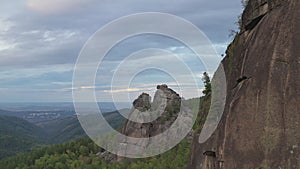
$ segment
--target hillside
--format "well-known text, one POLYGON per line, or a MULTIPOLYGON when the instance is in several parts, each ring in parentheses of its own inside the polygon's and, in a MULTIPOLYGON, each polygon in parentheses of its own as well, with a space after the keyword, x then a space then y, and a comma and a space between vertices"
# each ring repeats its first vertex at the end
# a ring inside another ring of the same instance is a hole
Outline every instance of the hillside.
POLYGON ((15 157, 0 161, 0 169, 13 169, 17 168, 28 169, 47 169, 45 168, 54 169, 122 169, 184 169, 188 161, 190 153, 190 148, 191 142, 186 140, 183 141, 177 146, 171 150, 165 153, 155 157, 143 159, 129 160, 123 160, 122 162, 114 163, 109 163, 104 160, 101 156, 103 150, 92 142, 89 138, 82 138, 75 141, 69 142, 61 145, 57 145, 48 147, 29 153, 15 157))
MULTIPOLYGON (((48 139, 50 144, 57 143, 62 143, 67 141, 74 140, 74 139, 86 136, 86 135, 81 126, 76 116, 69 116, 71 117, 62 118, 44 122, 37 123, 36 125, 42 128, 48 135, 48 139)), ((122 110, 106 113, 104 113, 104 117, 113 128, 120 128, 124 121, 124 118, 117 112, 122 111, 130 111, 127 109, 122 109, 122 110)))
POLYGON ((11 111, 7 110, 4 110, 0 109, 0 115, 7 116, 20 117, 21 118, 23 114, 18 112, 11 111))
POLYGON ((15 117, 4 116, 0 116, 0 159, 1 159, 8 156, 12 156, 17 154, 21 152, 31 151, 38 148, 42 145, 45 144, 46 136, 43 130, 40 128, 22 119, 15 117))
POLYGON ((44 122, 37 123, 36 125, 38 126, 46 132, 48 136, 48 139, 49 143, 61 143, 74 139, 85 136, 85 134, 81 127, 77 118, 75 117, 77 116, 69 116, 71 117, 62 118, 44 122))
MULTIPOLYGON (((85 137, 86 135, 81 126, 76 116, 72 116, 44 122, 33 124, 23 119, 17 117, 7 116, 0 116, 0 159, 7 157, 13 156, 17 154, 35 150, 48 145, 63 143, 82 137, 85 137)), ((113 127, 117 129, 124 123, 124 119, 117 111, 113 111, 115 112, 105 113, 104 116, 108 122, 113 127)), ((124 109, 120 111, 128 111, 130 110, 124 109)))

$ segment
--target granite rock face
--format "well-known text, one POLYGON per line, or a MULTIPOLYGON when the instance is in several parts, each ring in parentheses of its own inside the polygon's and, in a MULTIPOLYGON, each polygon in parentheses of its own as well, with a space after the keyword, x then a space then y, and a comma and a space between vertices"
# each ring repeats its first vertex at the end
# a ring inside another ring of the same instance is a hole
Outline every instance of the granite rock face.
POLYGON ((151 105, 151 99, 150 95, 146 93, 142 93, 136 100, 134 100, 133 104, 134 108, 139 110, 142 111, 146 111, 150 109, 151 105))
MULTIPOLYGON (((256 168, 271 169, 300 169, 300 74, 300 0, 250 0, 244 12, 242 30, 240 34, 236 36, 235 40, 228 48, 226 57, 222 62, 226 72, 227 86, 227 94, 225 110, 221 121, 217 129, 211 138, 205 144, 199 144, 198 139, 199 133, 195 135, 192 153, 191 161, 188 168, 193 169, 252 169, 256 168), (207 156, 204 152, 214 152, 216 156, 207 156)), ((206 112, 202 112, 204 116, 206 112)))
MULTIPOLYGON (((136 141, 133 139, 125 139, 120 147, 121 152, 127 154, 134 153, 136 152, 128 151, 129 147, 132 150, 141 148, 145 150, 151 142, 151 137, 155 136, 162 133, 168 129, 173 123, 176 119, 180 111, 181 103, 181 97, 176 92, 171 89, 166 85, 159 85, 155 94, 152 103, 149 95, 145 93, 141 94, 133 103, 133 107, 129 116, 130 120, 126 120, 126 121, 122 129, 122 134, 134 138, 147 138, 142 141, 136 141), (152 116, 156 116, 152 118, 152 116)), ((119 162, 124 157, 118 157, 119 162)))

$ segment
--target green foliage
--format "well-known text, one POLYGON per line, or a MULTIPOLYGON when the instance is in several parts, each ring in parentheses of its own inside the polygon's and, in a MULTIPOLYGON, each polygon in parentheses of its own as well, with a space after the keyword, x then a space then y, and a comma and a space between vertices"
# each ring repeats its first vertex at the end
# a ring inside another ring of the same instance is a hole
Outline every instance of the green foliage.
POLYGON ((113 169, 117 167, 115 166, 119 166, 122 169, 169 169, 167 168, 174 169, 185 169, 189 159, 190 155, 190 150, 191 142, 185 139, 178 145, 171 150, 163 154, 154 157, 143 159, 136 160, 132 162, 130 162, 126 161, 119 164, 113 164, 109 165, 109 169, 111 168, 113 169))
POLYGON ((153 157, 144 159, 132 160, 124 160, 118 163, 108 163, 99 157, 98 158, 95 154, 104 150, 93 143, 90 139, 86 138, 82 138, 72 142, 66 143, 62 145, 57 145, 49 147, 44 148, 31 153, 20 155, 16 157, 0 161, 0 168, 3 169, 54 169, 52 168, 59 169, 104 169, 165 169, 169 168, 176 169, 185 169, 189 159, 190 153, 190 148, 191 142, 185 139, 178 145, 171 150, 163 154, 153 157))
MULTIPOLYGON (((243 27, 242 22, 242 15, 241 13, 238 17, 238 21, 235 23, 238 25, 239 29, 240 32, 242 29, 242 25, 243 27)), ((249 0, 242 0, 241 3, 244 10, 248 4, 249 0)), ((235 32, 238 33, 238 32, 239 31, 235 32)))
POLYGON ((97 152, 103 151, 102 149, 93 143, 90 139, 86 138, 82 138, 75 141, 66 143, 61 145, 56 145, 48 147, 43 148, 39 150, 26 154, 18 155, 18 156, 0 161, 0 169, 12 169, 16 168, 25 169, 29 168, 36 169, 41 169, 41 168, 45 169, 49 168, 50 169, 57 168, 61 169, 68 168, 80 168, 82 165, 91 163, 97 152), (91 158, 84 158, 85 156, 89 156, 91 154, 91 158))
MULTIPOLYGON (((42 122, 37 125, 41 127, 41 128, 49 134, 48 141, 49 139, 49 144, 58 144, 62 143, 79 138, 86 136, 76 116, 72 116, 72 117, 63 118, 45 122, 42 122)), ((124 119, 122 115, 121 115, 117 113, 119 112, 115 111, 114 112, 106 113, 105 112, 104 117, 113 128, 119 128, 124 121, 124 119)), ((124 109, 122 110, 119 111, 128 111, 124 109)), ((94 118, 97 118, 97 114, 96 117, 94 118)))
POLYGON ((181 101, 179 100, 174 100, 173 99, 172 104, 167 105, 165 109, 168 113, 167 115, 167 119, 169 119, 175 115, 173 114, 177 114, 180 110, 181 105, 181 101))
MULTIPOLYGON (((241 27, 243 27, 242 18, 243 13, 242 13, 236 18, 239 19, 235 22, 236 23, 234 24, 238 26, 238 30, 232 29, 230 30, 229 37, 233 37, 237 34, 242 31, 243 28, 241 27)), ((241 4, 243 9, 245 9, 248 4, 249 0, 241 0, 241 4)))
POLYGON ((234 53, 238 42, 239 36, 239 35, 237 32, 233 41, 228 47, 226 53, 226 54, 229 58, 228 68, 230 73, 232 72, 233 68, 233 63, 234 53))
POLYGON ((204 72, 203 75, 202 79, 204 83, 205 87, 205 89, 201 92, 206 95, 207 95, 211 93, 211 83, 210 78, 207 72, 204 72))
POLYGON ((193 114, 194 113, 198 114, 197 115, 197 117, 193 127, 193 130, 197 133, 200 129, 200 124, 201 120, 200 109, 203 102, 203 97, 199 98, 197 98, 191 99, 187 101, 190 105, 188 106, 192 107, 193 114), (198 105, 200 106, 197 106, 198 105))
MULTIPOLYGON (((205 121, 206 121, 208 112, 209 112, 210 106, 211 95, 207 95, 197 99, 193 99, 192 102, 199 104, 198 110, 194 109, 193 111, 197 111, 197 117, 193 127, 194 132, 196 133, 200 133, 200 131, 205 121)), ((189 102, 191 102, 190 100, 189 102)))
MULTIPOLYGON (((44 122, 38 123, 37 126, 17 117, 4 116, 0 116, 0 159, 16 155, 20 153, 28 152, 53 144, 58 144, 86 136, 78 120, 75 116, 44 122)), ((104 117, 113 128, 117 129, 121 126, 124 121, 124 117, 115 111, 110 113, 105 113, 104 117)))
POLYGON ((16 155, 21 152, 26 152, 31 151, 35 149, 40 148, 43 143, 42 139, 45 138, 45 135, 41 129, 30 123, 22 119, 15 117, 4 116, 0 116, 0 159, 10 156, 12 156, 16 155))
POLYGON ((49 144, 53 143, 56 144, 61 143, 78 138, 85 136, 85 133, 81 127, 81 126, 78 120, 75 116, 73 116, 71 117, 64 118, 38 123, 37 125, 41 127, 47 134, 48 132, 48 142, 49 144))

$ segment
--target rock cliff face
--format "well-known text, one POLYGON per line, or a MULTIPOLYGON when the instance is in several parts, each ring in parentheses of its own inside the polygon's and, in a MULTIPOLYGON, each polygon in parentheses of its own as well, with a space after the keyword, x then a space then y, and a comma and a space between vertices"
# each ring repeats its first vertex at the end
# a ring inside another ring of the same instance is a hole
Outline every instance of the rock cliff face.
MULTIPOLYGON (((300 169, 300 74, 300 0, 250 0, 248 5, 245 10, 242 19, 242 31, 228 48, 227 55, 222 63, 225 67, 227 82, 227 97, 225 110, 221 121, 217 129, 211 138, 205 144, 199 144, 198 141, 199 134, 195 136, 191 161, 188 168, 193 169, 256 169, 260 168, 267 169, 300 169)), ((202 112, 204 116, 206 112, 202 112)))
MULTIPOLYGON (((176 92, 171 89, 166 85, 158 85, 157 90, 154 97, 153 102, 151 102, 151 98, 149 94, 144 93, 139 96, 133 103, 133 107, 129 116, 129 120, 126 121, 122 129, 122 133, 127 136, 137 138, 150 138, 145 142, 134 142, 131 140, 124 140, 123 145, 120 151, 124 151, 128 147, 139 147, 146 148, 151 141, 151 137, 160 134, 170 127, 175 120, 176 120, 177 116, 180 111, 181 101, 181 97, 176 92), (159 118, 150 119, 151 115, 158 117, 159 118)), ((122 157, 118 157, 118 160, 124 159, 122 157)), ((125 153, 130 153, 129 151, 125 153)))
POLYGON ((148 111, 147 113, 153 113, 153 110, 157 109, 157 106, 165 107, 161 115, 158 119, 153 121, 149 123, 145 122, 146 123, 138 123, 134 121, 127 120, 122 130, 122 133, 128 136, 137 138, 141 138, 150 137, 159 134, 169 127, 176 118, 177 113, 179 113, 181 101, 180 96, 176 92, 169 88, 165 85, 159 85, 155 94, 154 99, 152 104, 151 102, 151 98, 149 94, 144 93, 139 96, 133 103, 133 107, 132 112, 136 110, 143 112, 148 111))

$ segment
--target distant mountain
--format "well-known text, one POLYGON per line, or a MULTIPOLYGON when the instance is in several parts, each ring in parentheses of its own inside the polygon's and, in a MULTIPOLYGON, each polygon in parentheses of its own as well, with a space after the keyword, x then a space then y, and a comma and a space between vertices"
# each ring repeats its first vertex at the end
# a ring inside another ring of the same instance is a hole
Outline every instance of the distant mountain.
MULTIPOLYGON (((54 144, 62 143, 82 137, 86 136, 76 116, 72 116, 33 124, 23 119, 16 117, 0 115, 0 159, 6 157, 13 156, 19 153, 25 152, 39 148, 43 146, 54 144)), ((124 121, 124 117, 119 114, 117 110, 113 112, 103 114, 107 121, 113 128, 118 129, 120 128, 124 121)), ((123 109, 122 111, 129 111, 129 109, 123 109)))
MULTIPOLYGON (((70 117, 71 116, 76 115, 76 113, 74 109, 74 106, 72 102, 61 102, 53 103, 49 102, 51 103, 0 103, 0 115, 13 116, 17 117, 22 118, 32 123, 38 123, 57 119, 62 118, 70 117)), ((118 110, 132 106, 131 105, 131 103, 124 103, 120 102, 116 103, 110 102, 99 102, 98 104, 100 111, 104 113, 116 111, 117 110, 116 106, 117 104, 118 110)), ((90 109, 89 103, 81 103, 81 107, 87 112, 91 110, 90 109)))
POLYGON ((8 156, 12 156, 17 154, 21 152, 24 152, 32 150, 38 148, 42 145, 44 144, 44 140, 46 140, 46 135, 42 129, 20 118, 0 115, 0 159, 8 156))
POLYGON ((48 136, 48 143, 60 143, 65 142, 70 140, 75 139, 79 137, 85 136, 85 134, 76 116, 69 116, 71 117, 61 118, 49 121, 37 123, 36 125, 38 126, 46 132, 48 136))
MULTIPOLYGON (((48 135, 49 143, 53 144, 54 143, 62 143, 68 141, 73 140, 80 137, 86 136, 86 135, 79 122, 76 116, 69 116, 71 117, 62 118, 44 122, 37 123, 36 125, 43 129, 48 135)), ((121 110, 107 113, 103 114, 104 117, 111 126, 116 129, 119 129, 125 120, 124 117, 119 114, 119 111, 125 111, 129 112, 131 110, 127 109, 123 109, 121 110)))
POLYGON ((8 110, 4 110, 0 109, 0 115, 11 116, 17 116, 16 113, 17 112, 13 112, 8 110))

